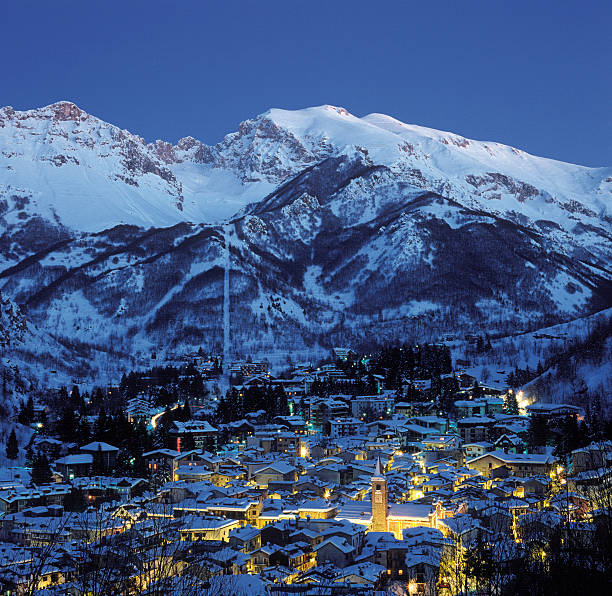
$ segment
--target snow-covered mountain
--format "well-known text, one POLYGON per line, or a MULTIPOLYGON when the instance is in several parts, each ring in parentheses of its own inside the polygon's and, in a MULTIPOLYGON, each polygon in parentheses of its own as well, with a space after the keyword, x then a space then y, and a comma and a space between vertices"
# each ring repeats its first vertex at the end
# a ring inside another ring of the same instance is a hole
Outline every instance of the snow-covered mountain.
POLYGON ((245 123, 212 147, 188 136, 174 145, 160 141, 152 143, 91 116, 67 101, 21 113, 5 107, 0 113, 0 289, 20 306, 31 322, 60 340, 78 340, 82 346, 110 346, 119 354, 181 351, 201 345, 225 351, 256 355, 281 347, 298 355, 311 354, 330 343, 397 338, 429 338, 481 329, 500 333, 565 320, 609 306, 612 301, 612 168, 589 168, 537 157, 510 147, 407 124, 377 113, 359 119, 340 107, 324 106, 295 111, 273 109, 245 123))

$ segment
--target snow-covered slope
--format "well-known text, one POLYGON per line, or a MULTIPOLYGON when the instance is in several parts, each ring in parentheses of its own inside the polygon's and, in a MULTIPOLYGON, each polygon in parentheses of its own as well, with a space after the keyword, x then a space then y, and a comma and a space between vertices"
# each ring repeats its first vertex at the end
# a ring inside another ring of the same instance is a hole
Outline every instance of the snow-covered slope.
POLYGON ((612 168, 588 168, 537 157, 498 143, 474 141, 457 135, 403 123, 388 116, 375 113, 360 119, 341 108, 323 106, 294 111, 274 109, 243 123, 216 146, 208 146, 190 137, 182 139, 175 146, 161 141, 147 145, 143 139, 88 114, 69 102, 61 102, 42 108, 19 113, 8 107, 0 110, 0 187, 5 197, 11 193, 32 198, 31 211, 49 218, 58 217, 64 225, 78 230, 97 231, 121 224, 162 227, 182 221, 215 222, 231 216, 247 203, 259 200, 274 188, 326 157, 362 153, 374 164, 388 166, 399 179, 499 214, 515 212, 533 219, 547 219, 566 227, 573 214, 598 218, 609 214, 612 191, 612 168))
POLYGON ((147 145, 143 139, 87 114, 69 102, 60 102, 40 109, 17 113, 11 108, 0 109, 0 199, 8 202, 7 222, 15 223, 31 213, 80 231, 100 231, 122 223, 145 227, 173 225, 181 221, 214 221, 231 215, 247 201, 255 199, 258 191, 264 194, 271 188, 266 184, 244 186, 234 172, 196 162, 206 157, 196 149, 202 145, 191 139, 183 139, 172 150, 172 164, 176 174, 164 160, 164 144, 147 145))
POLYGON ((77 341, 80 355, 112 345, 114 360, 187 350, 202 345, 219 351, 231 336, 231 352, 261 354, 280 349, 313 354, 323 345, 398 338, 435 339, 444 334, 479 329, 501 334, 561 322, 608 307, 612 302, 612 168, 588 168, 536 157, 510 147, 407 124, 376 113, 360 119, 339 107, 323 106, 294 111, 273 109, 243 124, 213 147, 187 136, 175 145, 161 141, 151 143, 83 112, 67 101, 19 113, 6 107, 0 113, 0 288, 51 341, 77 341))

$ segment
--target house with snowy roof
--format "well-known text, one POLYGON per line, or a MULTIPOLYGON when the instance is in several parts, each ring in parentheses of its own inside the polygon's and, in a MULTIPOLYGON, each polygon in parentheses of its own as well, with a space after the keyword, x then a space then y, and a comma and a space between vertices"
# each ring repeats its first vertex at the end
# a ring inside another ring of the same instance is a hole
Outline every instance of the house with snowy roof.
POLYGON ((487 402, 483 399, 476 399, 472 400, 456 400, 454 403, 458 418, 469 417, 479 415, 485 415, 487 412, 487 402))
POLYGON ((318 562, 328 562, 332 563, 338 567, 343 568, 353 563, 355 552, 354 547, 348 543, 345 539, 338 536, 333 536, 326 539, 315 547, 316 556, 318 562))
POLYGON ((78 454, 73 454, 65 456, 56 460, 53 465, 57 472, 61 474, 64 478, 69 479, 82 476, 87 476, 91 475, 94 458, 90 453, 82 453, 78 454))
POLYGON ((505 467, 515 476, 525 477, 541 475, 548 475, 553 467, 557 463, 557 458, 548 454, 523 453, 519 454, 515 453, 506 453, 503 451, 493 451, 477 457, 467 462, 469 468, 478 470, 483 476, 491 477, 493 472, 496 468, 505 467))
POLYGON ((257 485, 265 487, 269 485, 270 482, 276 482, 280 481, 293 482, 297 481, 297 469, 293 466, 284 462, 279 462, 269 465, 263 466, 255 471, 252 478, 257 485))
POLYGON ((486 441, 480 441, 478 442, 473 442, 465 443, 462 447, 466 459, 469 460, 482 455, 492 450, 494 446, 493 443, 486 441))
POLYGON ((298 508, 298 514, 300 518, 317 519, 330 519, 335 517, 338 511, 338 505, 331 502, 325 499, 315 499, 302 502, 298 508))
POLYGON ((196 515, 188 515, 180 518, 180 527, 179 529, 181 540, 195 541, 200 540, 212 541, 217 540, 228 540, 230 531, 234 529, 238 528, 243 524, 238 520, 196 515))
POLYGON ((457 429, 461 437, 464 442, 475 442, 488 441, 490 436, 490 432, 496 421, 495 419, 487 416, 472 416, 470 417, 463 418, 457 421, 457 429))
POLYGON ((522 453, 526 447, 526 442, 517 435, 513 433, 504 433, 496 439, 493 450, 502 450, 506 452, 517 453, 522 453))
POLYGON ((169 431, 169 435, 177 452, 185 451, 185 445, 197 449, 205 449, 211 451, 216 451, 217 445, 217 441, 218 429, 212 426, 209 422, 201 420, 190 420, 186 421, 174 421, 172 426, 169 431))
POLYGON ((261 530, 249 524, 245 525, 245 526, 231 530, 229 534, 229 542, 231 546, 245 553, 250 553, 261 547, 261 530))
POLYGON ((382 565, 366 561, 364 561, 344 568, 334 579, 334 583, 345 583, 354 586, 368 586, 375 590, 381 587, 386 573, 386 568, 382 565))
POLYGON ((85 454, 90 454, 93 458, 100 457, 101 459, 101 463, 105 469, 109 469, 113 467, 115 463, 119 450, 119 448, 101 441, 95 441, 81 447, 80 451, 85 454))
POLYGON ((579 474, 583 472, 609 466, 612 462, 612 441, 601 441, 594 442, 589 445, 571 452, 571 457, 572 473, 579 474))
POLYGON ((536 403, 526 406, 525 410, 529 416, 541 416, 549 420, 551 420, 568 416, 578 416, 582 410, 579 407, 568 404, 558 403, 536 402, 536 403))

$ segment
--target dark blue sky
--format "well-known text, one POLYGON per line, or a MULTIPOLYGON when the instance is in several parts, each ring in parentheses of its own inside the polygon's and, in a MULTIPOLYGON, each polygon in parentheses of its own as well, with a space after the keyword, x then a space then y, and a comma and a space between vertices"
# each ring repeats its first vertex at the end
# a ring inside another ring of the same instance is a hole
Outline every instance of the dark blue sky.
POLYGON ((25 110, 68 98, 89 112, 151 140, 158 138, 173 141, 189 134, 212 144, 236 129, 237 124, 272 107, 293 109, 326 103, 342 106, 359 116, 372 112, 384 112, 404 121, 455 132, 474 138, 504 142, 544 156, 595 166, 612 164, 612 3, 607 0, 565 2, 561 0, 499 1, 324 1, 162 1, 148 0, 57 2, 19 0, 2 6, 0 104, 25 110))

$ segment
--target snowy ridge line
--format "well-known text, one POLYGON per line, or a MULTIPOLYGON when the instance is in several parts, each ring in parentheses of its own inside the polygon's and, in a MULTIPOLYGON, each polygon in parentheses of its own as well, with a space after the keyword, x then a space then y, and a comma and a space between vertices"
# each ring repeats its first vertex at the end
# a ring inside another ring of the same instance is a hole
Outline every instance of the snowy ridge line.
MULTIPOLYGON (((0 109, 0 198, 16 193, 28 201, 25 211, 55 222, 56 215, 69 228, 94 232, 124 223, 147 227, 166 227, 182 221, 220 223, 238 214, 247 205, 258 203, 282 189, 286 183, 329 157, 363 157, 365 168, 386 168, 395 178, 505 217, 512 210, 534 219, 548 218, 567 228, 575 211, 599 222, 610 211, 612 168, 589 168, 537 157, 501 144, 470 140, 461 136, 404 123, 377 113, 359 119, 343 109, 328 105, 292 111, 272 109, 254 119, 241 123, 238 130, 213 147, 189 137, 173 145, 159 141, 148 145, 142 138, 93 117, 69 102, 59 102, 41 109, 17 112, 9 108, 0 109)), ((19 212, 11 212, 11 223, 19 223, 19 212)))

